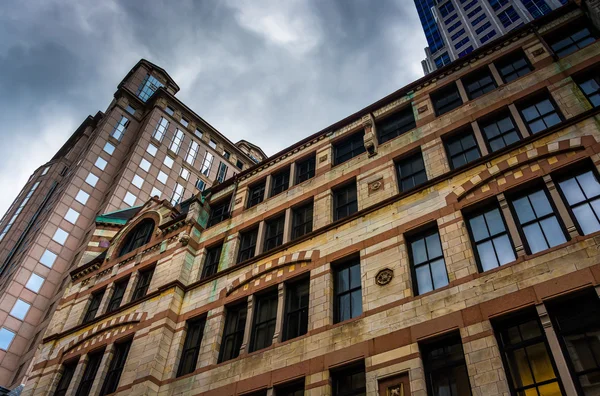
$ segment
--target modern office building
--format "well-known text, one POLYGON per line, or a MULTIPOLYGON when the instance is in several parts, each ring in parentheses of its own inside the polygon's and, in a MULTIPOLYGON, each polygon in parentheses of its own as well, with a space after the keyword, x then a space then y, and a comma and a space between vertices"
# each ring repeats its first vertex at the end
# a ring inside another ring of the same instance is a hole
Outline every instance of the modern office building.
POLYGON ((97 237, 96 217, 103 213, 119 211, 129 212, 129 208, 142 205, 154 196, 175 204, 216 183, 221 183, 266 157, 260 148, 244 141, 235 145, 175 97, 179 88, 166 71, 143 59, 127 75, 118 86, 113 100, 105 111, 88 117, 50 161, 36 170, 0 222, 0 385, 9 389, 19 384, 27 369, 66 284, 70 281, 69 271, 104 251, 106 242, 101 238, 88 249, 88 242, 97 237))
POLYGON ((591 18, 573 3, 507 33, 502 39, 473 51, 448 68, 440 69, 287 148, 232 178, 176 205, 152 198, 134 210, 100 215, 87 251, 102 254, 70 271, 71 280, 36 353, 23 395, 291 395, 330 396, 486 395, 599 395, 600 383, 600 40, 591 18))
POLYGON ((427 41, 428 45, 425 49, 426 59, 422 61, 423 71, 427 74, 469 53, 490 41, 497 38, 506 33, 567 3, 570 0, 414 0, 427 41))

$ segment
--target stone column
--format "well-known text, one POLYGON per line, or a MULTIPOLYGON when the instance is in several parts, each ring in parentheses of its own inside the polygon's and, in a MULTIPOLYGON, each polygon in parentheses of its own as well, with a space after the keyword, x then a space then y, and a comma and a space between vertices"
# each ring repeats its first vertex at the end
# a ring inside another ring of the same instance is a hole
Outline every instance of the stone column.
POLYGON ((194 265, 190 272, 189 279, 190 283, 195 281, 200 280, 201 275, 205 264, 206 256, 206 249, 204 246, 197 255, 194 261, 194 265))
POLYGON ((122 305, 131 301, 135 287, 137 284, 139 273, 140 272, 136 271, 134 272, 133 272, 128 282, 128 284, 124 293, 123 298, 121 304, 122 305))
POLYGON ((510 235, 514 245, 517 257, 525 255, 525 251, 523 243, 516 224, 509 207, 507 206, 509 205, 503 193, 497 195, 497 198, 510 235))
POLYGON ((76 391, 81 383, 82 377, 86 367, 89 360, 89 356, 85 353, 80 359, 76 367, 70 384, 66 393, 68 395, 75 395, 76 391))
POLYGON ((559 216, 566 228, 570 238, 574 238, 580 235, 557 189, 555 184, 550 175, 545 175, 543 179, 549 192, 553 202, 558 212, 559 216))
POLYGON ((277 313, 275 329, 272 343, 274 344, 282 341, 283 334, 284 315, 285 309, 285 296, 286 292, 285 288, 285 284, 282 282, 278 284, 278 298, 277 313))
POLYGON ((465 103, 469 101, 469 99, 464 86, 461 79, 457 79, 456 82, 457 87, 461 98, 463 103, 465 103))
POLYGON ((255 250, 255 257, 263 252, 265 237, 265 221, 261 221, 259 224, 258 230, 257 239, 255 250))
POLYGON ((249 350, 249 347, 252 329, 253 319, 253 314, 254 296, 250 295, 247 299, 247 313, 244 334, 243 341, 240 350, 240 355, 247 354, 249 350))
POLYGON ((263 201, 267 199, 268 199, 271 195, 272 175, 269 174, 266 178, 265 185, 265 189, 263 199, 263 201))
POLYGON ((332 214, 333 204, 333 195, 331 189, 318 194, 314 198, 313 221, 313 231, 324 226, 331 223, 333 218, 332 214))
POLYGON ((197 368, 209 366, 217 364, 220 351, 220 345, 225 323, 225 308, 221 306, 208 311, 204 332, 201 343, 198 359, 196 366, 197 368))
POLYGON ((550 352, 554 359, 558 371, 557 376, 561 379, 566 395, 567 396, 577 396, 578 394, 566 361, 561 349, 559 341, 548 314, 545 306, 543 303, 535 306, 540 318, 550 349, 550 352))
POLYGON ((114 343, 107 345, 102 358, 97 372, 90 391, 90 396, 94 396, 99 394, 103 384, 106 378, 107 373, 114 354, 114 343))
POLYGON ((520 112, 519 112, 514 104, 510 104, 508 107, 511 115, 516 125, 516 126, 520 133, 523 138, 530 136, 530 134, 521 116, 520 112))
POLYGON ((218 268, 218 271, 224 270, 230 266, 233 266, 237 264, 237 259, 239 251, 240 243, 240 233, 238 232, 228 236, 225 241, 223 245, 223 250, 221 254, 221 257, 218 268))
POLYGON ((111 299, 114 292, 114 282, 110 284, 109 285, 106 289, 101 302, 98 309, 96 316, 99 316, 106 312, 107 307, 109 302, 111 299))
POLYGON ((312 270, 311 269, 310 290, 310 295, 308 311, 308 321, 309 331, 329 325, 333 323, 333 282, 330 263, 325 264, 312 270))
POLYGON ((287 188, 290 188, 295 185, 297 169, 296 164, 296 162, 292 162, 290 165, 289 182, 289 187, 287 188))
POLYGON ((292 232, 292 227, 293 215, 292 208, 287 208, 285 212, 284 232, 283 237, 283 245, 291 240, 292 232))
POLYGON ((475 137, 482 156, 485 156, 489 154, 488 148, 484 138, 481 130, 477 122, 476 121, 471 123, 471 126, 475 137))
POLYGON ((503 80, 494 63, 489 63, 488 65, 491 73, 497 86, 500 86, 504 84, 503 80))

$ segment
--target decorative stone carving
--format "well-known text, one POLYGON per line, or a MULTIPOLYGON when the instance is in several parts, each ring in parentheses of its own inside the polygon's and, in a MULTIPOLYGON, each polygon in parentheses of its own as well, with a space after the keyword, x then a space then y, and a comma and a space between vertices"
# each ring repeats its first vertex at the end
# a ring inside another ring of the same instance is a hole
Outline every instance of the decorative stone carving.
POLYGON ((183 246, 187 246, 190 240, 190 235, 185 232, 183 233, 182 233, 179 239, 179 241, 183 246))
POLYGON ((541 55, 545 53, 545 49, 543 48, 539 48, 535 50, 532 53, 532 55, 536 57, 541 55))
POLYGON ((324 155, 319 158, 319 163, 322 163, 326 161, 327 159, 327 155, 324 155))
POLYGON ((417 111, 418 111, 419 114, 421 114, 427 111, 428 110, 428 106, 426 105, 419 107, 417 111))
POLYGON ((363 116, 361 121, 365 132, 364 137, 364 142, 365 148, 369 154, 369 156, 373 156, 377 154, 378 148, 378 143, 376 135, 376 126, 375 121, 373 115, 369 113, 368 115, 363 116))
POLYGON ((368 184, 368 190, 369 194, 370 194, 379 190, 383 188, 384 187, 383 178, 379 178, 379 179, 372 182, 368 184))
POLYGON ((393 277, 393 270, 392 270, 388 268, 384 268, 378 272, 375 278, 376 283, 377 285, 382 286, 386 285, 390 283, 393 277))

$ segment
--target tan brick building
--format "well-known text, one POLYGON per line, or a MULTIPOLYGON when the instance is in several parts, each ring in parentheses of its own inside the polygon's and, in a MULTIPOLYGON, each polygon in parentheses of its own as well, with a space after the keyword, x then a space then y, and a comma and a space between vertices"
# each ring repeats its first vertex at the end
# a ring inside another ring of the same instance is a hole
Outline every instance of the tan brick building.
POLYGON ((72 278, 37 351, 24 395, 268 395, 348 396, 353 395, 600 395, 600 190, 600 44, 596 30, 583 10, 572 4, 515 31, 292 146, 227 181, 173 207, 165 200, 151 199, 141 208, 99 216, 90 249, 103 238, 110 246, 97 257, 71 271, 72 278))

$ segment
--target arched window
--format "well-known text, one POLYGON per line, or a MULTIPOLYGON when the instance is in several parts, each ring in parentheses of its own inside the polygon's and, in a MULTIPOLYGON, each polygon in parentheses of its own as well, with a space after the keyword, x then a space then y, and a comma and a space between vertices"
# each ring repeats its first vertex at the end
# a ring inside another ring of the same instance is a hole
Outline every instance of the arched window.
POLYGON ((124 244, 123 244, 119 253, 119 257, 124 255, 144 245, 150 241, 155 226, 155 222, 151 219, 145 219, 138 224, 132 231, 130 231, 125 240, 124 244))

